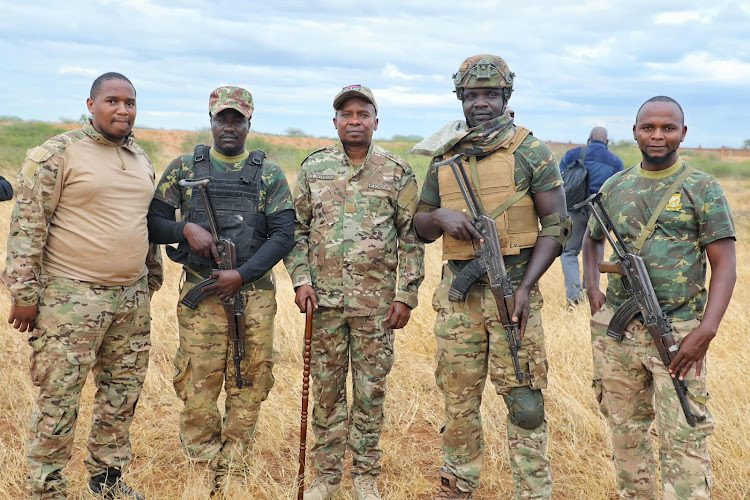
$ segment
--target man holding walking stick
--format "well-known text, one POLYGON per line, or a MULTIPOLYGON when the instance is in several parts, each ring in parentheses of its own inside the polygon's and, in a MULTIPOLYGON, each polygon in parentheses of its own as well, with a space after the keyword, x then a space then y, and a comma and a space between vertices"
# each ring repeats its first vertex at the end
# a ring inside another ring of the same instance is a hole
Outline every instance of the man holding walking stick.
POLYGON ((372 136, 378 125, 376 101, 370 89, 361 85, 350 85, 342 89, 334 99, 335 116, 333 120, 340 142, 312 153, 302 164, 294 200, 296 214, 295 235, 296 245, 285 261, 296 291, 296 303, 304 313, 311 303, 315 313, 313 321, 313 352, 311 361, 314 405, 312 422, 316 440, 311 453, 317 479, 304 495, 305 500, 326 500, 340 489, 344 451, 348 448, 353 456, 354 498, 358 500, 380 500, 375 479, 380 472, 378 462, 383 452, 378 445, 384 417, 385 381, 393 363, 393 330, 405 327, 417 302, 417 289, 423 278, 423 246, 414 235, 412 220, 417 204, 418 188, 412 170, 402 158, 373 144, 372 136), (346 380, 350 359, 353 373, 353 402, 350 417, 347 409, 346 380))

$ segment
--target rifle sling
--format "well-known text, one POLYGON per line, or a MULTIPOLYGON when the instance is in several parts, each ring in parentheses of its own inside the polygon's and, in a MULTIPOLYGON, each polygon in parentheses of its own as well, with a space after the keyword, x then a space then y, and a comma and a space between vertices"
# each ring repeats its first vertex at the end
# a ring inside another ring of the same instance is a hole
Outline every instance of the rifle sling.
POLYGON ((683 171, 667 189, 664 195, 656 206, 652 215, 647 224, 641 231, 638 236, 634 245, 635 254, 639 255, 642 248, 645 243, 654 231, 659 217, 665 208, 669 201, 677 192, 681 187, 685 180, 693 173, 694 169, 688 165, 683 171))

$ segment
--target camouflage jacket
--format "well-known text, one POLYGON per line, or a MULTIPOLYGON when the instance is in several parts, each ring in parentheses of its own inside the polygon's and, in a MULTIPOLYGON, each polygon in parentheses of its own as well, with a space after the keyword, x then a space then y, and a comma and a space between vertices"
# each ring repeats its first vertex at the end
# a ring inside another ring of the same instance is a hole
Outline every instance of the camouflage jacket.
POLYGON ((412 230, 412 220, 417 204, 418 187, 411 169, 404 159, 373 144, 362 166, 353 166, 340 143, 312 153, 302 164, 295 192, 296 221, 295 226, 296 245, 285 261, 294 286, 313 285, 320 306, 342 308, 346 316, 363 316, 386 312, 393 301, 401 301, 413 309, 417 304, 417 290, 424 277, 424 248, 412 230))
MULTIPOLYGON (((122 146, 116 146, 100 135, 89 121, 83 128, 58 135, 48 140, 40 146, 29 150, 18 176, 18 197, 11 216, 9 236, 7 242, 7 262, 1 278, 10 291, 14 305, 28 306, 37 304, 40 288, 39 277, 45 270, 46 262, 50 257, 47 253, 47 243, 56 221, 55 215, 58 210, 71 210, 65 204, 66 179, 58 172, 75 170, 75 157, 68 149, 72 145, 85 140, 91 141, 86 147, 89 155, 101 155, 103 162, 111 163, 112 148, 117 148, 117 156, 122 162, 125 155, 130 155, 130 161, 136 161, 145 168, 152 188, 154 180, 153 166, 143 150, 135 142, 131 132, 122 146)), ((139 248, 143 246, 144 266, 132 276, 136 280, 148 273, 149 287, 152 292, 159 289, 163 280, 163 273, 161 255, 156 246, 144 242, 137 242, 139 248)), ((106 254, 106 248, 81 248, 80 258, 86 259, 87 252, 96 254, 97 262, 106 254)), ((143 233, 145 237, 146 212, 148 207, 146 202, 143 214, 128 214, 143 225, 143 233)), ((91 224, 108 227, 106 214, 100 214, 101 220, 91 220, 91 224)), ((94 277, 80 280, 100 284, 110 284, 106 278, 100 280, 94 277)), ((122 237, 119 227, 111 227, 114 240, 122 237)), ((113 185, 124 181, 114 176, 111 180, 113 185)), ((71 237, 74 242, 87 239, 85 234, 78 238, 71 237)), ((145 179, 141 179, 142 184, 150 184, 145 179)), ((136 185, 128 189, 139 189, 136 185)), ((73 269, 70 277, 75 278, 73 269)))
MULTIPOLYGON (((735 238, 736 234, 730 209, 723 191, 717 180, 707 174, 696 170, 683 183, 680 189, 671 198, 659 217, 654 231, 643 245, 640 254, 648 270, 648 274, 663 311, 676 320, 685 321, 702 317, 706 301, 706 262, 705 245, 722 238, 735 238)), ((636 165, 614 175, 601 188, 603 205, 616 225, 619 233, 631 249, 665 192, 687 165, 681 158, 674 165, 662 171, 646 171, 636 165)), ((629 298, 619 275, 608 274, 607 301, 616 309, 629 298)), ((591 217, 589 223, 591 237, 601 241, 605 236, 595 218, 591 217)))

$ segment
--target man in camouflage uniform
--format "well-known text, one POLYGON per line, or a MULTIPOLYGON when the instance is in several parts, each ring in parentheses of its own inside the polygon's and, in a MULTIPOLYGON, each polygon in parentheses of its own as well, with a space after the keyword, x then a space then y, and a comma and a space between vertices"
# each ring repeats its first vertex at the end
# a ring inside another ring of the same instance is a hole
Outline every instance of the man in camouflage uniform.
POLYGON ((650 428, 655 419, 660 441, 661 468, 664 499, 705 499, 711 496, 712 479, 706 442, 715 425, 707 404, 705 356, 730 300, 736 278, 735 231, 728 203, 718 182, 707 174, 694 170, 678 156, 677 149, 685 136, 684 114, 678 103, 669 97, 657 96, 645 102, 637 114, 633 132, 643 157, 642 162, 611 177, 601 188, 603 204, 627 245, 642 257, 661 307, 670 319, 679 351, 669 368, 664 367, 655 345, 639 314, 627 325, 621 342, 606 336, 607 327, 615 312, 628 298, 620 276, 610 274, 606 297, 600 290, 598 264, 603 258, 605 235, 600 225, 591 219, 584 241, 584 265, 592 316, 591 322, 595 393, 611 429, 620 499, 649 499, 655 497, 655 468, 650 428), (687 398, 690 409, 697 418, 696 427, 689 426, 680 404, 670 376, 688 381, 687 398), (706 290, 706 256, 711 265, 710 294, 706 290), (655 227, 647 224, 652 216, 657 216, 655 227))
POLYGON ((542 393, 547 384, 547 362, 541 318, 542 298, 536 282, 561 252, 570 232, 560 174, 552 152, 526 129, 516 125, 506 105, 512 91, 514 75, 500 57, 485 54, 467 58, 454 76, 457 96, 461 101, 466 121, 453 122, 413 148, 412 152, 434 157, 422 189, 415 225, 418 236, 429 243, 443 236, 443 259, 448 261, 443 270, 443 280, 434 293, 433 306, 437 313, 435 328, 437 351, 436 382, 444 394, 446 419, 443 429, 441 487, 435 499, 467 499, 479 485, 484 447, 481 414, 482 395, 488 374, 498 394, 502 395, 508 408, 507 431, 515 498, 549 498, 552 488, 547 450, 547 430, 542 393), (495 220, 506 268, 515 290, 513 320, 520 322, 522 346, 517 353, 522 374, 515 374, 506 334, 485 274, 471 287, 464 303, 448 300, 452 281, 476 255, 472 245, 478 248, 480 236, 466 211, 466 204, 450 166, 435 167, 434 163, 463 152, 463 162, 485 212, 495 220))
POLYGON ((335 116, 333 120, 341 142, 312 153, 302 164, 295 196, 296 222, 295 231, 296 245, 285 261, 296 291, 296 303, 304 313, 307 299, 311 299, 314 310, 311 370, 314 404, 312 423, 316 441, 311 453, 317 479, 303 497, 307 500, 325 500, 340 489, 343 456, 347 447, 352 454, 355 500, 380 499, 375 479, 380 472, 379 460, 383 453, 378 444, 384 418, 383 412, 386 378, 393 364, 394 329, 405 327, 417 302, 417 290, 423 278, 423 245, 413 236, 412 219, 417 203, 418 188, 412 170, 402 158, 373 144, 372 136, 378 125, 376 101, 370 89, 359 84, 342 88, 333 101, 335 116), (350 358, 353 377, 353 401, 351 415, 347 413, 346 380, 350 358))
POLYGON ((129 429, 147 370, 150 341, 150 295, 161 283, 162 273, 160 255, 149 251, 146 217, 154 182, 154 168, 143 150, 135 143, 131 132, 136 114, 136 92, 129 79, 118 73, 107 73, 94 80, 87 105, 92 117, 82 129, 61 134, 28 151, 20 172, 18 199, 11 217, 6 266, 2 276, 13 297, 9 320, 20 332, 32 332, 28 342, 32 348, 30 367, 32 381, 40 390, 31 420, 27 454, 32 499, 64 499, 68 482, 62 471, 70 459, 82 390, 89 371, 93 371, 96 388, 86 467, 91 475, 90 489, 107 497, 143 498, 120 480, 121 470, 130 463, 129 429))
POLYGON ((246 152, 245 144, 254 107, 251 94, 243 88, 227 86, 215 89, 209 96, 209 113, 214 144, 213 149, 199 144, 192 153, 179 156, 169 164, 157 186, 149 213, 150 238, 157 243, 178 243, 177 248, 167 247, 167 256, 184 267, 180 291, 180 301, 198 283, 209 276, 217 280, 202 289, 210 294, 194 310, 178 302, 179 347, 174 360, 175 367, 174 388, 184 407, 180 415, 180 439, 186 456, 199 461, 211 461, 216 493, 230 476, 241 477, 245 471, 245 461, 251 449, 261 406, 273 385, 273 328, 276 306, 272 268, 293 247, 294 217, 291 195, 285 176, 279 166, 265 159, 263 151, 246 152), (207 177, 212 178, 208 185, 218 217, 220 236, 231 238, 237 249, 237 268, 217 271, 218 252, 207 222, 205 205, 198 190, 178 184, 181 180, 207 177), (226 314, 221 303, 231 300, 239 292, 243 298, 246 328, 245 357, 241 362, 241 378, 251 384, 238 389, 226 314), (225 415, 222 421, 217 405, 223 384, 226 392, 225 415), (175 221, 175 210, 180 209, 181 221, 175 221))

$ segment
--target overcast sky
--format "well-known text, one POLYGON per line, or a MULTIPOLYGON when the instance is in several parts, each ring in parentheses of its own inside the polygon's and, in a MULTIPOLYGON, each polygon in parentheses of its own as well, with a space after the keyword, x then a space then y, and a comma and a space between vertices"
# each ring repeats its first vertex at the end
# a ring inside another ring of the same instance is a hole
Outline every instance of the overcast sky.
POLYGON ((583 142, 593 126, 604 125, 614 140, 631 139, 635 113, 644 100, 661 93, 679 100, 685 111, 688 130, 685 147, 740 147, 750 136, 750 0, 708 2, 664 0, 592 1, 438 1, 382 0, 378 2, 269 0, 262 2, 183 0, 179 2, 148 0, 37 0, 30 2, 0 0, 0 52, 4 58, 0 86, 0 115, 52 121, 82 116, 92 80, 105 71, 118 71, 129 77, 137 87, 137 127, 196 129, 208 127, 207 100, 211 89, 224 84, 242 85, 254 95, 253 131, 281 134, 291 127, 312 135, 334 137, 332 99, 341 86, 361 83, 373 89, 380 108, 377 138, 389 138, 396 134, 427 136, 447 122, 463 117, 450 78, 464 58, 479 53, 494 53, 504 58, 517 77, 510 105, 516 112, 516 121, 544 140, 583 142))

